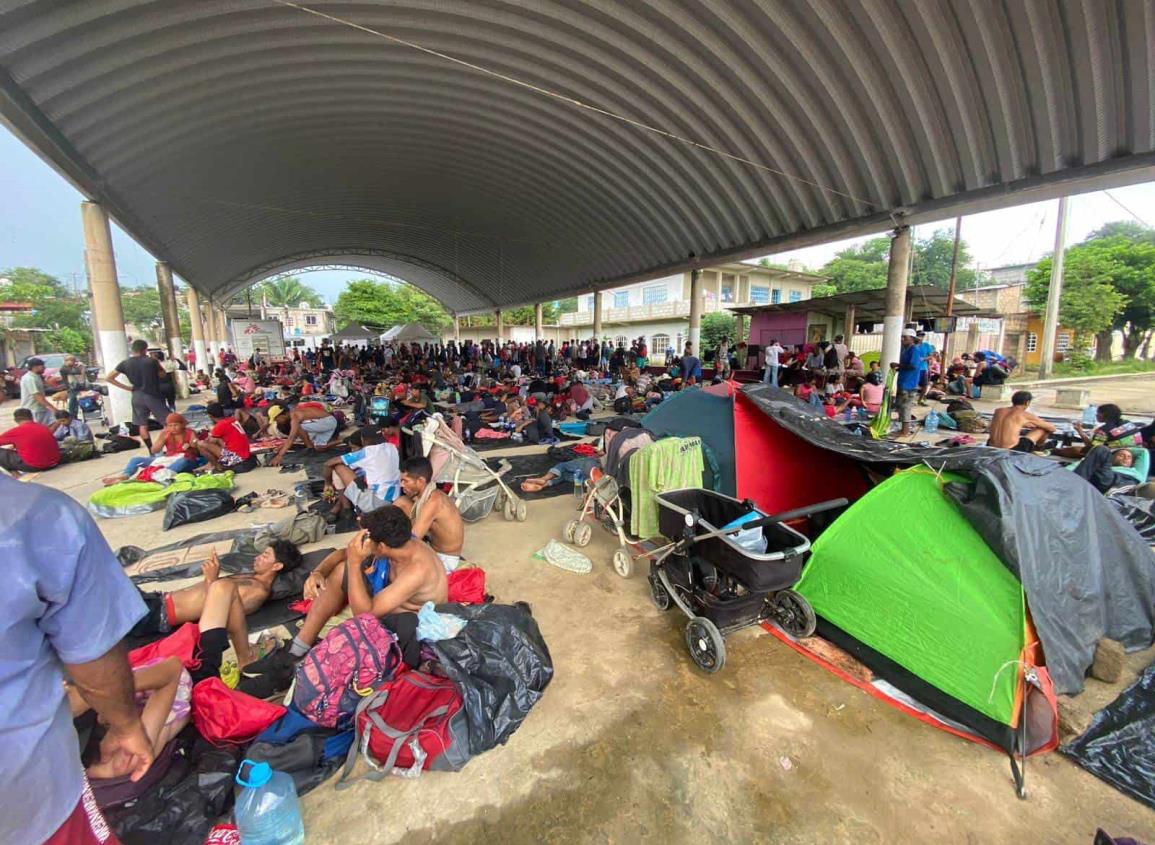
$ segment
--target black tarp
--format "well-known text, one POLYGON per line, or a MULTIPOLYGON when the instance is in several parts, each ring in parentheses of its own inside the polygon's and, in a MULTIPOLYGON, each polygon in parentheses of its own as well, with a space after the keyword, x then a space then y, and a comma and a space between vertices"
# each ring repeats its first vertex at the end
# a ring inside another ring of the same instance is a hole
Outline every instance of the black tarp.
MULTIPOLYGON (((973 480, 969 485, 948 484, 947 489, 965 517, 1022 583, 1056 692, 1073 695, 1080 691, 1097 642, 1105 636, 1121 642, 1130 650, 1148 647, 1155 635, 1155 555, 1140 534, 1099 491, 1055 461, 983 446, 954 448, 914 446, 856 436, 835 422, 816 415, 788 393, 765 385, 747 385, 742 392, 774 422, 807 442, 882 470, 924 464, 932 468, 965 474, 973 480)), ((896 530, 901 530, 901 516, 896 514, 896 530)))
POLYGON ((1085 733, 1060 750, 1084 768, 1121 791, 1155 809, 1155 666, 1151 666, 1113 702, 1097 714, 1091 725, 1085 733))

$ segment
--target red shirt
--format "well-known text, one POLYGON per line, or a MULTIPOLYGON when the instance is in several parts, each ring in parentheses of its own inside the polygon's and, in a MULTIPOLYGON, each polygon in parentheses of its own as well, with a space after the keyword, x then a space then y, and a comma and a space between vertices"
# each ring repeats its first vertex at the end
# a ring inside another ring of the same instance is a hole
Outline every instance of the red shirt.
POLYGON ((214 437, 221 439, 227 449, 235 454, 243 460, 247 459, 252 455, 249 440, 238 422, 232 418, 227 418, 221 420, 214 425, 210 433, 214 437))
POLYGON ((17 425, 0 435, 0 446, 12 445, 24 463, 36 469, 47 469, 59 465, 61 456, 59 446, 51 430, 45 425, 31 421, 17 425))

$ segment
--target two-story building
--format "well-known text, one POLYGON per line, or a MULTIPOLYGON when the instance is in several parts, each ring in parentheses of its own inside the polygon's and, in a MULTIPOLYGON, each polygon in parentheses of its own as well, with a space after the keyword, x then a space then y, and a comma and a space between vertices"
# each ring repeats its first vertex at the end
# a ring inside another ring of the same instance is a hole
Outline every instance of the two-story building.
MULTIPOLYGON (((691 272, 687 271, 676 275, 604 290, 601 294, 603 338, 626 345, 638 337, 644 337, 652 354, 661 355, 668 346, 680 351, 688 335, 690 304, 691 272)), ((702 269, 700 280, 703 314, 725 310, 732 306, 794 302, 810 298, 813 286, 825 282, 828 277, 806 272, 800 263, 792 262, 788 269, 737 262, 702 269)), ((559 315, 559 340, 589 339, 593 328, 594 294, 587 294, 578 298, 578 311, 559 315)))
MULTIPOLYGON (((263 302, 258 306, 254 303, 252 317, 280 320, 283 328, 286 350, 294 348, 301 350, 319 348, 322 340, 331 336, 335 331, 335 319, 331 305, 312 306, 304 302, 299 303, 297 307, 276 307, 263 302)), ((233 303, 228 308, 228 318, 251 319, 248 307, 246 303, 233 303)))

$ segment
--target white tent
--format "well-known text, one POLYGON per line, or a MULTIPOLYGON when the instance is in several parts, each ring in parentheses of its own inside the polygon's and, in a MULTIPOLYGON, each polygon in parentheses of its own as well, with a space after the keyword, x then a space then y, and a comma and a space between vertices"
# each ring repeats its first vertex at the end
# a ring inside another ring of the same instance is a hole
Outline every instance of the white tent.
POLYGON ((396 325, 381 335, 379 339, 383 342, 408 343, 435 343, 440 339, 419 323, 409 323, 402 325, 396 325))

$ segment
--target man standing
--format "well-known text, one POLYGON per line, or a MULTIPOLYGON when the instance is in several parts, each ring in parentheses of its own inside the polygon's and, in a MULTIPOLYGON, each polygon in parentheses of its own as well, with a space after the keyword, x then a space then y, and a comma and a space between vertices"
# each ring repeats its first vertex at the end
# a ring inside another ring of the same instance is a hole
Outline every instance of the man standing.
POLYGON ((684 348, 684 354, 681 361, 681 374, 687 385, 691 384, 695 384, 701 380, 702 376, 701 360, 693 354, 692 343, 687 341, 684 348))
POLYGON ((55 408, 46 396, 43 375, 45 368, 44 362, 38 358, 32 358, 27 362, 28 368, 20 380, 21 408, 29 410, 32 414, 34 420, 43 425, 51 425, 55 418, 55 408))
POLYGON ((134 700, 134 681, 121 640, 146 611, 143 603, 90 516, 65 494, 37 485, 0 477, 0 499, 7 504, 0 514, 0 548, 5 552, 7 585, 0 595, 0 730, 4 750, 0 757, 0 781, 9 787, 0 793, 0 842, 43 843, 50 845, 119 845, 99 811, 83 771, 63 681, 67 674, 109 729, 100 746, 101 762, 136 782, 149 770, 154 754, 134 700))
POLYGON ((902 331, 900 360, 890 366, 898 372, 896 391, 896 406, 902 426, 900 436, 908 436, 912 433, 911 422, 911 414, 914 397, 918 388, 921 360, 915 330, 907 328, 902 331))
POLYGON ((336 358, 334 350, 330 345, 329 339, 322 340, 322 345, 319 351, 318 356, 321 364, 323 376, 327 377, 336 366, 336 358))
POLYGON ((149 417, 153 417, 162 429, 170 410, 162 393, 161 380, 166 375, 159 361, 147 354, 148 344, 143 338, 132 341, 130 357, 119 363, 114 370, 105 376, 109 384, 132 393, 132 424, 138 427, 139 435, 147 449, 152 447, 149 433, 149 417), (120 373, 128 378, 129 384, 124 384, 117 377, 120 373))
POLYGON ((931 358, 934 352, 934 348, 926 339, 925 332, 917 331, 916 338, 920 363, 918 389, 920 406, 926 404, 925 398, 929 387, 929 370, 931 358))
POLYGON ((771 385, 776 388, 779 387, 778 375, 780 364, 780 356, 784 349, 779 344, 777 339, 771 339, 770 344, 764 349, 765 357, 765 369, 763 378, 763 382, 771 385))

